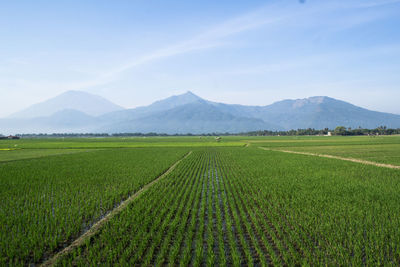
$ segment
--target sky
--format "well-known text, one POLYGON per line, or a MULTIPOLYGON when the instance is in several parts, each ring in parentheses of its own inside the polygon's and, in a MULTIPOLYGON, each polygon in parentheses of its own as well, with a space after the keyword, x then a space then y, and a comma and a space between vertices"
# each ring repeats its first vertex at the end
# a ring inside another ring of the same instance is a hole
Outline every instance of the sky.
POLYGON ((313 96, 328 96, 373 110, 400 114, 400 0, 283 0, 243 1, 221 0, 217 1, 135 0, 51 1, 5 0, 0 2, 0 117, 5 117, 30 105, 50 98, 69 90, 80 90, 100 95, 123 107, 130 108, 146 105, 163 98, 190 91, 206 99, 219 102, 252 105, 266 105, 285 99, 295 99, 313 96))

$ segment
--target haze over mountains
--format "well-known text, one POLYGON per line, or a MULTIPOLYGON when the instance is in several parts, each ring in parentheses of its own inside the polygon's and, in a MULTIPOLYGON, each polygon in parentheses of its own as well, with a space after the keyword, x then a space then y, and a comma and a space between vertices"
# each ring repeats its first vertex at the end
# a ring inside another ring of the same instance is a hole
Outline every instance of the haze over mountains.
POLYGON ((102 97, 85 92, 79 91, 67 91, 53 98, 47 100, 41 103, 35 104, 19 112, 13 114, 9 117, 16 118, 28 118, 43 117, 50 116, 57 112, 65 110, 73 110, 80 111, 92 116, 98 116, 110 112, 125 109, 109 101, 102 97))
POLYGON ((132 133, 140 132, 145 133, 151 132, 172 134, 177 133, 183 134, 188 133, 196 134, 205 133, 235 133, 259 130, 283 130, 311 128, 319 129, 328 128, 332 129, 337 126, 373 128, 383 125, 392 128, 400 128, 400 115, 371 111, 346 102, 323 96, 312 97, 304 99, 280 101, 267 106, 250 106, 219 103, 205 100, 190 92, 180 95, 174 96, 155 102, 151 105, 132 109, 125 109, 101 97, 84 92, 76 91, 68 91, 56 97, 34 105, 22 111, 0 120, 0 133, 5 134, 28 133, 132 133))

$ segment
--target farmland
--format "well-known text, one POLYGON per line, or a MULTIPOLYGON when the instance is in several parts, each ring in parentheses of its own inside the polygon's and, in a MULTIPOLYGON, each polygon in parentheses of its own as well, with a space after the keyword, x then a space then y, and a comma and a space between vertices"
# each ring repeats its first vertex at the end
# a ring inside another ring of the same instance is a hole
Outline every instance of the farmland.
POLYGON ((349 158, 353 158, 388 164, 400 165, 400 136, 384 136, 377 137, 336 137, 330 138, 324 137, 304 138, 295 138, 275 140, 248 140, 255 146, 259 146, 275 150, 284 150, 300 152, 307 152, 319 154, 325 154, 349 158))
MULTIPOLYGON (((110 265, 236 265, 262 266, 267 265, 400 265, 400 170, 392 169, 333 159, 285 153, 275 150, 279 149, 331 154, 399 165, 399 153, 400 137, 324 137, 224 137, 220 143, 210 138, 172 138, 123 139, 112 138, 101 141, 97 139, 46 140, 21 140, 19 153, 25 157, 16 158, 4 150, 3 161, 0 165, 0 221, 0 265, 14 265, 45 264, 86 266, 103 264, 110 265), (68 247, 94 224, 142 188, 146 189, 87 238, 83 239, 63 254, 63 248, 68 247), (154 181, 175 163, 176 167, 154 181), (7 162, 7 153, 14 159, 7 162)), ((3 147, 11 146, 13 141, 8 141, 3 147)))
POLYGON ((185 153, 185 149, 165 149, 159 149, 155 155, 152 150, 146 149, 134 150, 114 150, 62 155, 3 163, 1 166, 0 193, 1 211, 0 218, 1 230, 0 234, 2 257, 6 256, 14 264, 31 262, 37 262, 48 253, 72 239, 78 236, 81 231, 90 225, 118 203, 158 176, 185 153))
POLYGON ((87 151, 89 150, 79 149, 23 149, 15 148, 17 149, 2 148, 4 149, 0 149, 0 162, 11 161, 23 159, 37 158, 49 156, 54 155, 68 154, 82 152, 87 151))
POLYGON ((42 138, 32 139, 10 140, 5 140, 0 142, 0 149, 12 148, 39 149, 86 149, 119 148, 153 147, 183 147, 226 146, 242 146, 243 144, 240 139, 233 137, 229 138, 225 138, 220 142, 215 142, 215 137, 139 137, 103 138, 42 138))

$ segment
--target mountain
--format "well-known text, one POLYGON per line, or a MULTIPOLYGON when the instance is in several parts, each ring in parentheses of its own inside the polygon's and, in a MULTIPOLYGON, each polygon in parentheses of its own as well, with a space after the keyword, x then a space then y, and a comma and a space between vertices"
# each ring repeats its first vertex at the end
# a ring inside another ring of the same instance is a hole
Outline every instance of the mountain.
POLYGON ((111 112, 100 117, 100 120, 106 123, 110 121, 117 122, 124 122, 129 121, 143 117, 148 116, 154 113, 168 110, 177 107, 199 101, 204 99, 197 96, 188 90, 186 93, 180 95, 174 96, 169 97, 165 99, 157 101, 147 106, 140 107, 132 109, 128 109, 114 112, 111 112))
POLYGON ((384 125, 394 128, 400 127, 400 116, 394 114, 372 111, 362 108, 340 100, 324 96, 317 96, 308 98, 293 100, 284 100, 265 106, 255 106, 231 105, 220 103, 211 103, 222 111, 236 116, 240 114, 247 117, 257 118, 275 125, 280 125, 279 130, 302 129, 310 128, 321 129, 328 128, 333 129, 338 126, 343 126, 355 128, 360 126, 364 128, 375 128, 384 125))
POLYGON ((185 133, 232 132, 244 132, 256 129, 281 130, 312 128, 319 129, 328 128, 332 129, 340 125, 355 128, 360 126, 366 128, 375 128, 382 125, 395 128, 400 127, 400 116, 392 114, 372 111, 355 106, 349 103, 324 96, 319 96, 302 99, 281 101, 265 106, 250 106, 219 103, 205 100, 190 92, 158 101, 148 106, 109 113, 101 116, 102 126, 94 130, 102 132, 140 132, 185 133))
POLYGON ((0 119, 0 132, 9 133, 65 133, 88 132, 92 131, 90 125, 94 125, 97 123, 97 119, 82 112, 76 110, 66 109, 65 110, 59 111, 55 113, 50 116, 45 117, 27 118, 10 118, 0 119))
POLYGON ((372 111, 362 108, 343 101, 324 96, 317 96, 304 99, 290 100, 284 100, 262 108, 262 110, 257 117, 269 121, 278 122, 285 129, 313 128, 318 129, 328 128, 333 129, 338 126, 343 126, 355 128, 360 126, 364 128, 375 128, 384 125, 394 128, 400 127, 400 115, 372 111))
POLYGON ((196 134, 218 132, 241 132, 260 129, 277 129, 277 127, 260 119, 245 117, 240 117, 220 111, 217 107, 200 98, 192 102, 174 107, 161 111, 148 112, 146 116, 132 120, 114 123, 97 130, 103 132, 153 132, 173 134, 177 133, 181 134, 188 133, 196 134))
POLYGON ((68 91, 55 97, 40 103, 31 106, 19 112, 12 114, 9 118, 30 118, 50 116, 56 112, 64 110, 76 110, 87 114, 93 116, 98 116, 107 113, 123 109, 123 108, 109 101, 102 97, 85 92, 79 91, 68 91))
POLYGON ((187 91, 186 93, 179 95, 172 96, 162 100, 157 101, 150 105, 146 107, 142 107, 136 109, 138 110, 151 110, 152 112, 168 110, 177 107, 196 102, 200 101, 204 101, 203 99, 194 94, 190 91, 187 91))
POLYGON ((391 128, 400 128, 400 115, 371 111, 343 101, 324 96, 319 96, 302 99, 280 101, 267 106, 250 106, 219 103, 205 100, 189 91, 184 94, 169 97, 147 106, 130 109, 123 109, 100 97, 81 92, 69 91, 57 97, 33 106, 25 111, 5 119, 0 119, 0 133, 6 134, 13 133, 27 133, 78 132, 109 133, 140 132, 144 133, 151 132, 172 134, 177 133, 183 134, 187 133, 198 134, 202 133, 223 132, 237 133, 258 130, 283 130, 311 128, 319 129, 328 128, 333 129, 338 126, 372 128, 383 126, 391 128))

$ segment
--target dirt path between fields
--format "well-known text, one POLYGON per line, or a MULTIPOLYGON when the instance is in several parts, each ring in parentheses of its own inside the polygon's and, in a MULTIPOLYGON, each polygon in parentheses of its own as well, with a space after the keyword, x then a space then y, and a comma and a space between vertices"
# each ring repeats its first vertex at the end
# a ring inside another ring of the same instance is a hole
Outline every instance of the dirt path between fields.
POLYGON ((353 158, 348 158, 337 156, 325 154, 321 154, 306 152, 302 152, 286 150, 275 149, 271 149, 263 147, 258 148, 271 151, 275 151, 287 153, 305 155, 314 156, 327 158, 336 159, 353 162, 358 163, 380 167, 395 169, 400 169, 400 166, 388 164, 381 163, 353 158))
POLYGON ((68 246, 61 251, 57 253, 47 260, 39 266, 51 266, 55 264, 58 259, 62 256, 67 254, 76 248, 84 244, 84 241, 97 233, 105 223, 111 219, 125 208, 132 202, 153 185, 173 171, 178 164, 183 160, 187 158, 193 151, 190 151, 182 158, 176 162, 166 171, 161 175, 151 182, 142 187, 142 188, 127 199, 123 201, 120 205, 111 211, 101 219, 94 224, 91 228, 75 240, 68 246))

